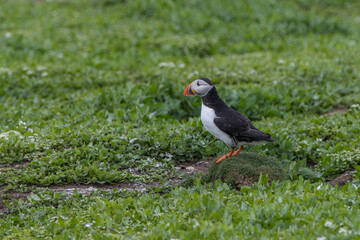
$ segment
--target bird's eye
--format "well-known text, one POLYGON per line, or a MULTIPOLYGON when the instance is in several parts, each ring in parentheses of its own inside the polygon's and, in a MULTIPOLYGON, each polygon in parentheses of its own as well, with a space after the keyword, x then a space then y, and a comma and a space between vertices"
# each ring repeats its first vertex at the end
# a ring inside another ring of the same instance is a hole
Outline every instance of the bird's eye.
POLYGON ((197 86, 200 86, 199 80, 197 83, 197 86))

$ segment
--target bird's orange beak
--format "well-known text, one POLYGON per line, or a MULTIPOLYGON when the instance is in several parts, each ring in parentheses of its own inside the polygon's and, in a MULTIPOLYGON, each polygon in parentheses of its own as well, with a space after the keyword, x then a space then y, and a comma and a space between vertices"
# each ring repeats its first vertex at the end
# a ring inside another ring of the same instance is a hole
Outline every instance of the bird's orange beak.
POLYGON ((194 96, 195 94, 194 90, 191 88, 192 83, 190 83, 186 88, 184 91, 184 94, 182 95, 187 96, 194 96))

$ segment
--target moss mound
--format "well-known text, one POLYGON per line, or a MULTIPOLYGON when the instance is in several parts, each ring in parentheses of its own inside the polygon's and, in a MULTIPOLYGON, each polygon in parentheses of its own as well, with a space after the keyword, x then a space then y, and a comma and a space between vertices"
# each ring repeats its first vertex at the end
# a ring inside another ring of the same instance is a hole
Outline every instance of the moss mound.
POLYGON ((214 161, 211 165, 209 169, 208 173, 205 177, 205 182, 213 182, 219 179, 231 186, 237 188, 246 185, 248 186, 253 184, 259 180, 260 174, 269 176, 269 180, 270 184, 273 180, 282 180, 285 178, 285 174, 284 167, 281 162, 277 159, 272 157, 265 156, 257 153, 248 152, 244 152, 232 157, 225 159, 218 164, 214 161))

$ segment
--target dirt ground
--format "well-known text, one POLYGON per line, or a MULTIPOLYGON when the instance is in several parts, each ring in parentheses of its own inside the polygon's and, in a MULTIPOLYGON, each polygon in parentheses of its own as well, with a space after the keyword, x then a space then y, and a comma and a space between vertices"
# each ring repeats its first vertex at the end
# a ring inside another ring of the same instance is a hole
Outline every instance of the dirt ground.
POLYGON ((336 113, 345 114, 347 113, 348 109, 347 107, 344 107, 340 108, 334 108, 332 112, 331 110, 331 112, 320 115, 322 117, 326 116, 330 116, 336 113))
POLYGON ((329 184, 333 186, 337 185, 342 186, 349 182, 353 180, 353 173, 356 171, 352 170, 349 170, 341 174, 337 177, 331 181, 328 182, 329 184))

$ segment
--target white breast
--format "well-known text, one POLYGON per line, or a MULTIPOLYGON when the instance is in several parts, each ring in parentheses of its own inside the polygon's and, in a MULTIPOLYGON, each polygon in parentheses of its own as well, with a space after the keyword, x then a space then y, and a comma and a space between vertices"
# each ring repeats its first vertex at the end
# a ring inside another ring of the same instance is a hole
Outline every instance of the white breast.
POLYGON ((214 118, 216 118, 215 111, 211 108, 208 107, 203 104, 202 103, 201 114, 201 120, 206 130, 207 130, 217 138, 221 140, 227 145, 233 148, 237 146, 236 142, 226 133, 222 131, 216 126, 214 122, 214 118))

